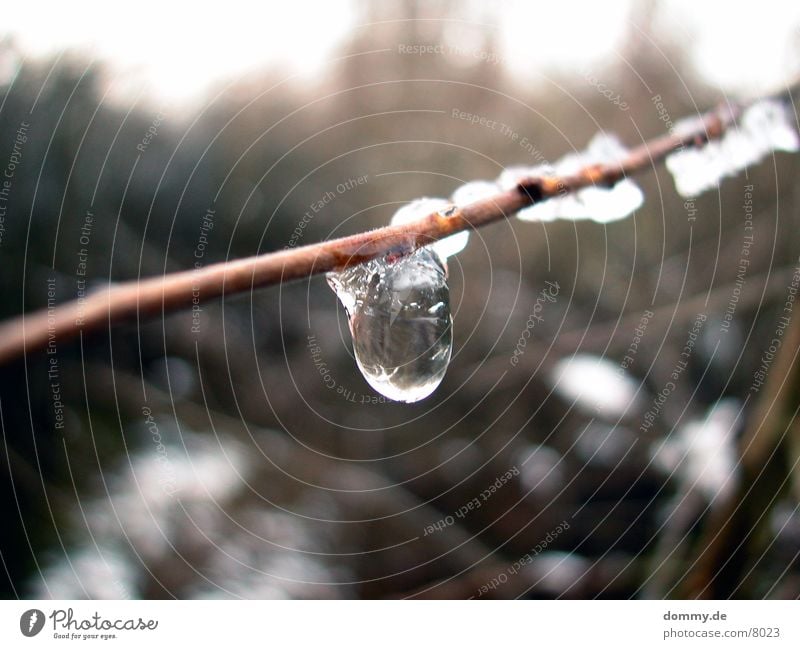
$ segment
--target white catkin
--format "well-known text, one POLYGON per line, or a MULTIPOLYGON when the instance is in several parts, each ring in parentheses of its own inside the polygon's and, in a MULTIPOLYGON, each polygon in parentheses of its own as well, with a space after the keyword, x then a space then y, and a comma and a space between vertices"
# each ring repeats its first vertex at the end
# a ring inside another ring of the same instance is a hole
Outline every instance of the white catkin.
MULTIPOLYGON (((692 197, 716 187, 723 178, 733 176, 749 166, 758 162, 775 151, 797 152, 800 146, 794 115, 784 102, 769 99, 757 102, 745 110, 738 124, 730 128, 721 139, 708 142, 701 148, 687 147, 672 154, 666 160, 666 166, 672 175, 678 193, 685 197, 692 197)), ((697 129, 698 118, 690 118, 676 123, 674 132, 678 134, 697 129)))

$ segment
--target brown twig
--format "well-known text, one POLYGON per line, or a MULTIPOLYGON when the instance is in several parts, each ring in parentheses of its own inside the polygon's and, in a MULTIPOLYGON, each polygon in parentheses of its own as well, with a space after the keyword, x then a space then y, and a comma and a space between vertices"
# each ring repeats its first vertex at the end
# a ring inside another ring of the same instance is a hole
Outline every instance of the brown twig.
POLYGON ((25 314, 0 325, 0 364, 46 346, 50 340, 60 342, 78 335, 81 331, 86 334, 125 320, 144 318, 189 307, 196 302, 356 265, 389 253, 404 254, 460 231, 478 228, 503 219, 535 203, 567 194, 592 185, 611 186, 627 176, 644 170, 684 147, 701 146, 709 140, 720 137, 735 120, 742 107, 727 104, 703 115, 692 132, 681 134, 672 133, 647 142, 633 150, 619 163, 589 165, 573 175, 562 177, 533 177, 523 180, 514 188, 458 209, 447 215, 436 212, 412 223, 384 227, 367 232, 292 249, 211 265, 201 269, 172 273, 155 278, 119 284, 90 295, 81 303, 74 301, 29 315, 25 314))

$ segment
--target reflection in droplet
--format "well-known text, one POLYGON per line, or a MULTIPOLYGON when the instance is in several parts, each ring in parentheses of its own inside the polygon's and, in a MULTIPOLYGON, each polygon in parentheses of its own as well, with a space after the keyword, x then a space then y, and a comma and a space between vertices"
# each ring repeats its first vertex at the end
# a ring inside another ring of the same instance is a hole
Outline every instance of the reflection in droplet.
POLYGON ((410 403, 418 401, 430 395, 442 381, 451 357, 452 343, 452 322, 445 268, 437 253, 426 247, 398 259, 378 259, 328 275, 328 281, 347 311, 356 362, 367 382, 377 391, 392 400, 410 403))

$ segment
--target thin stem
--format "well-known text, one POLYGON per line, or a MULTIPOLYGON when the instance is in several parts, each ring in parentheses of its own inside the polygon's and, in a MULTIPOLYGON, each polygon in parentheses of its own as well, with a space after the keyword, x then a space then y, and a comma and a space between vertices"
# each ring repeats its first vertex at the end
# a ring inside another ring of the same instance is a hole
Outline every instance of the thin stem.
POLYGON ((52 341, 62 342, 78 335, 81 331, 86 334, 126 320, 143 319, 192 306, 197 302, 353 266, 389 253, 404 254, 460 231, 475 229, 503 219, 533 204, 570 193, 592 185, 612 186, 625 177, 642 171, 661 161, 671 153, 685 147, 701 146, 711 139, 719 138, 734 122, 742 107, 726 105, 705 113, 692 131, 684 134, 671 133, 647 142, 631 151, 619 163, 589 165, 573 175, 561 177, 550 176, 526 178, 511 189, 460 208, 447 215, 435 213, 408 224, 383 227, 367 232, 305 246, 207 266, 201 269, 171 273, 155 278, 118 284, 90 295, 81 302, 75 301, 15 318, 0 324, 0 364, 46 346, 52 341))

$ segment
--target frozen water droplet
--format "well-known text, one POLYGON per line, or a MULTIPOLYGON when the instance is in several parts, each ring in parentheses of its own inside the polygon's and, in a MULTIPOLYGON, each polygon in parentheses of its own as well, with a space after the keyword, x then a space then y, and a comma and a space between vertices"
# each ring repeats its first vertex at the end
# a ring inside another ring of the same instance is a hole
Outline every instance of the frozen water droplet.
MULTIPOLYGON (((745 168, 758 162, 774 151, 796 152, 800 147, 800 139, 794 124, 794 116, 785 103, 775 100, 762 100, 747 108, 736 126, 732 126, 720 140, 710 141, 701 148, 688 147, 674 153, 667 158, 666 165, 673 177, 678 193, 685 197, 692 197, 717 186, 723 178, 735 175, 745 168)), ((684 134, 697 129, 700 124, 698 118, 689 118, 676 123, 674 130, 675 134, 684 134)))
MULTIPOLYGON (((629 179, 624 179, 612 187, 598 186, 588 187, 577 192, 541 202, 519 212, 518 218, 525 221, 551 221, 556 219, 575 220, 589 219, 601 223, 606 223, 624 218, 640 207, 643 201, 643 194, 637 185, 629 179)), ((625 156, 626 150, 615 136, 599 132, 589 143, 585 151, 568 154, 558 161, 554 167, 544 165, 537 167, 513 167, 508 169, 501 175, 499 182, 507 188, 515 185, 521 178, 533 175, 553 175, 564 176, 574 174, 587 165, 616 162, 625 156)))
MULTIPOLYGON (((555 174, 555 170, 550 164, 535 166, 514 166, 506 168, 497 179, 497 185, 505 191, 515 188, 521 180, 534 176, 545 176, 555 174)), ((517 213, 518 218, 525 221, 549 221, 556 218, 556 200, 551 199, 524 209, 517 213)))
POLYGON ((327 276, 329 283, 346 309, 357 363, 365 379, 375 390, 392 400, 410 403, 418 401, 430 395, 442 381, 451 357, 452 343, 452 328, 446 272, 442 261, 436 252, 426 247, 393 261, 378 259, 327 276))
MULTIPOLYGON (((643 194, 638 186, 632 181, 628 179, 623 179, 612 187, 589 187, 577 192, 576 197, 583 206, 585 217, 601 223, 605 223, 625 218, 641 206, 643 202, 643 194)), ((615 136, 604 133, 599 133, 589 142, 583 164, 610 163, 619 162, 628 152, 615 136)))
POLYGON ((554 175, 555 169, 550 165, 546 164, 537 166, 512 166, 504 169, 496 181, 501 190, 506 191, 515 188, 521 180, 533 176, 554 175))
POLYGON ((760 101, 750 106, 743 114, 742 123, 743 130, 755 141, 761 141, 765 155, 773 150, 779 150, 789 152, 796 152, 800 147, 795 116, 786 103, 769 99, 760 101))
POLYGON ((499 186, 494 183, 486 181, 473 181, 459 187, 452 195, 452 202, 460 208, 471 203, 494 196, 499 190, 499 186))
POLYGON ((711 142, 702 149, 686 149, 671 155, 666 160, 666 165, 673 177, 676 189, 681 196, 692 197, 717 186, 721 176, 719 170, 715 168, 719 156, 717 152, 720 145, 716 142, 711 142))
POLYGON ((616 184, 613 188, 588 187, 577 193, 576 197, 582 208, 583 212, 582 218, 588 218, 600 223, 607 223, 625 218, 641 206, 643 199, 643 194, 637 185, 630 180, 626 179, 616 184))
MULTIPOLYGON (((446 217, 454 204, 444 198, 421 198, 413 201, 399 209, 391 219, 391 225, 400 225, 417 220, 437 211, 446 217)), ((463 231, 440 240, 427 247, 433 250, 444 260, 462 251, 467 245, 469 238, 469 231, 463 231)))

